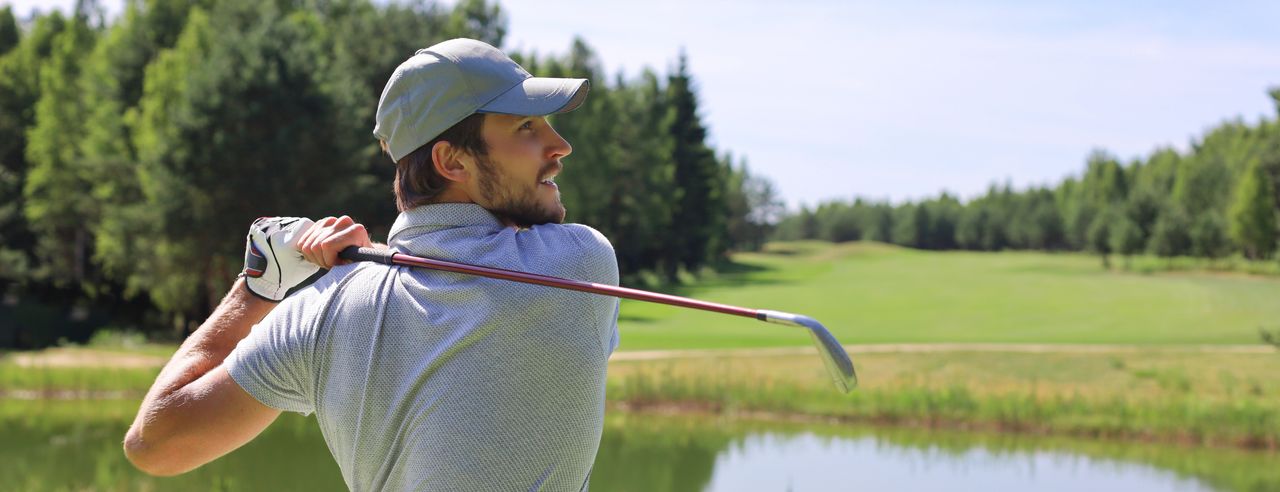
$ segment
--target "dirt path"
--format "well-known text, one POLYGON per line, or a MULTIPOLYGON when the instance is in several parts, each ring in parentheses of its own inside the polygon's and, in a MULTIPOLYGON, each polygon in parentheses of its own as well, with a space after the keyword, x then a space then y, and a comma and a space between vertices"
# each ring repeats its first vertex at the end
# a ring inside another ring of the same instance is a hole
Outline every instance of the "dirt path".
MULTIPOLYGON (((1276 349, 1263 345, 1187 345, 1165 346, 1085 344, 928 343, 924 344, 879 344, 851 345, 844 347, 851 354, 894 353, 989 352, 996 353, 1129 353, 1146 352, 1169 353, 1220 353, 1243 354, 1275 353, 1276 349)), ((41 351, 11 354, 6 360, 22 367, 92 367, 115 368, 159 368, 169 360, 164 356, 81 348, 54 348, 41 351)), ((610 361, 633 361, 717 357, 769 357, 814 354, 816 349, 812 347, 776 347, 776 348, 628 351, 614 353, 610 361)))
POLYGON ((11 361, 21 367, 92 367, 115 368, 144 368, 161 367, 168 361, 168 357, 153 355, 80 348, 53 348, 39 351, 12 354, 6 360, 11 361))
MULTIPOLYGON (((1146 352, 1169 353, 1224 353, 1243 354, 1276 353, 1276 348, 1263 345, 1184 345, 1160 346, 1105 344, 1046 344, 1002 343, 924 343, 920 344, 879 344, 849 345, 844 348, 851 354, 888 353, 990 352, 1005 353, 1131 353, 1146 352)), ((610 361, 631 361, 710 357, 763 357, 814 354, 816 347, 780 347, 775 348, 740 349, 676 350, 632 351, 614 353, 610 361)))

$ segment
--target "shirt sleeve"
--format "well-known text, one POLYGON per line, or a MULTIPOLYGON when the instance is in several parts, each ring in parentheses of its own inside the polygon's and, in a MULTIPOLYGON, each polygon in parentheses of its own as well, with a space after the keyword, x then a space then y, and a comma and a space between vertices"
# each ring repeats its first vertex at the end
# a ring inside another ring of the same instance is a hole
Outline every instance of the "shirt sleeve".
POLYGON ((224 362, 231 377, 247 392, 264 405, 281 410, 309 414, 315 411, 313 358, 316 341, 318 316, 309 316, 306 312, 308 306, 317 304, 318 289, 308 288, 288 297, 274 309, 241 341, 224 362))
MULTIPOLYGON (((531 248, 534 268, 525 267, 525 271, 574 280, 617 286, 620 278, 616 254, 609 240, 600 232, 586 225, 571 224, 552 224, 533 226, 534 233, 523 238, 531 248)), ((574 314, 581 319, 591 319, 593 326, 598 328, 601 349, 609 355, 618 347, 619 333, 617 328, 620 300, 616 297, 601 295, 584 295, 575 292, 571 296, 587 300, 581 304, 583 311, 574 314)))
POLYGON ((620 308, 620 300, 614 298, 614 313, 611 319, 612 319, 610 331, 611 331, 611 340, 608 346, 607 355, 611 355, 618 348, 620 340, 620 335, 617 324, 620 308))
MULTIPOLYGON (((578 225, 575 229, 584 254, 581 262, 577 263, 583 269, 577 278, 596 283, 618 286, 620 282, 620 276, 616 254, 609 240, 599 231, 584 225, 578 225)), ((617 325, 621 300, 615 297, 596 296, 596 304, 597 314, 608 326, 606 330, 608 338, 605 344, 608 356, 618 347, 620 337, 617 325)))

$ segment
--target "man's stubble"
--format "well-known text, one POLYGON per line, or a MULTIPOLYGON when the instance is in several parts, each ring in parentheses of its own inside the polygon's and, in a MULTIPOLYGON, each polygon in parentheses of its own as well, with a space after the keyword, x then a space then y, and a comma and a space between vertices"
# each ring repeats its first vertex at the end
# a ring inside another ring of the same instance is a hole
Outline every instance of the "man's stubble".
MULTIPOLYGON (((479 176, 479 187, 482 197, 491 204, 487 209, 501 219, 507 219, 521 228, 550 223, 564 223, 564 207, 559 207, 555 210, 548 210, 538 199, 538 183, 531 186, 518 184, 509 176, 499 171, 497 165, 487 155, 479 155, 476 159, 479 176)), ((548 163, 541 172, 545 173, 555 167, 556 163, 548 163)))

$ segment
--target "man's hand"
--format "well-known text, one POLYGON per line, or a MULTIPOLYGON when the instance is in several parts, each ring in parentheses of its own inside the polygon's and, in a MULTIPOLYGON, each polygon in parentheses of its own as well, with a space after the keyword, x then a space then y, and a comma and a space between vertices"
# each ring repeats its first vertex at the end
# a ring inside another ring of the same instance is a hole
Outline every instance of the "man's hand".
POLYGON ((255 220, 251 226, 246 240, 245 263, 242 275, 246 280, 246 286, 250 292, 264 299, 277 302, 283 299, 290 290, 312 276, 320 267, 307 261, 296 247, 303 234, 311 230, 313 225, 311 219, 292 217, 264 217, 255 220))
POLYGON ((260 218, 251 225, 246 244, 245 268, 242 275, 247 279, 246 285, 251 292, 268 300, 281 301, 290 290, 300 286, 322 268, 328 269, 348 262, 337 258, 339 252, 349 246, 373 246, 363 225, 356 223, 347 215, 339 218, 327 217, 314 223, 308 218, 280 217, 260 218))
POLYGON ((338 253, 349 246, 372 247, 373 245, 364 226, 355 222, 349 217, 345 215, 339 218, 327 217, 317 222, 303 233, 297 243, 297 248, 306 260, 327 269, 331 268, 336 265, 347 264, 348 260, 339 260, 338 253))

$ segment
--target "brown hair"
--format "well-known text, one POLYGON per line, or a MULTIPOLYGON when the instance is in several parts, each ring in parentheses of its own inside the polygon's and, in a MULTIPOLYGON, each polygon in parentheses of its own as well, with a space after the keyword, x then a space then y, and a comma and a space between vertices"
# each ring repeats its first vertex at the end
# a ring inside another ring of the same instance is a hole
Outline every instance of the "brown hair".
MULTIPOLYGON (((449 181, 436 171, 432 158, 432 148, 439 142, 444 141, 477 157, 487 156, 487 146, 482 137, 481 130, 484 118, 484 113, 474 113, 446 130, 434 139, 401 158, 396 164, 396 172, 393 187, 398 210, 402 212, 419 206, 433 203, 446 188, 449 181)), ((384 141, 383 146, 384 152, 386 148, 384 141)))

